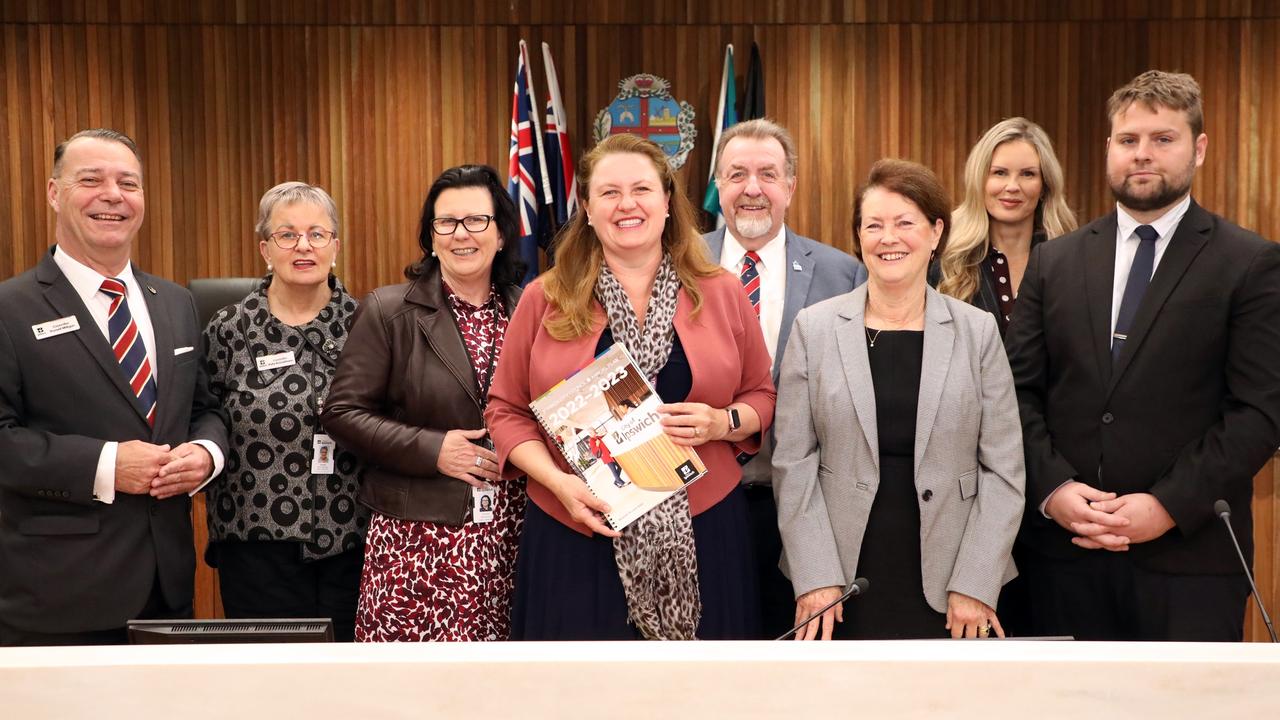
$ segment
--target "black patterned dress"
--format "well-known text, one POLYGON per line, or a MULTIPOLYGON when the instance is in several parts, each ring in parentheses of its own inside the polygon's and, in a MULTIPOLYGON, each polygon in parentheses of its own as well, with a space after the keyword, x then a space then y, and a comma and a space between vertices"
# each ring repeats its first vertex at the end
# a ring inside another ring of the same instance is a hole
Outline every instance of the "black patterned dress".
MULTIPOLYGON (((479 524, 469 519, 461 526, 396 519, 374 511, 370 524, 355 636, 359 642, 506 640, 510 633, 510 611, 516 556, 525 508, 525 479, 494 483, 493 521, 479 524)), ((493 292, 482 306, 471 305, 453 292, 446 284, 443 288, 484 396, 501 348, 510 316, 493 292)))
POLYGON ((293 327, 271 314, 267 294, 273 276, 268 275, 257 289, 239 303, 221 309, 205 328, 206 366, 212 391, 229 417, 230 439, 224 472, 205 487, 210 542, 205 559, 220 570, 219 583, 227 617, 333 617, 338 639, 351 639, 367 510, 357 503, 360 466, 356 457, 340 445, 334 449, 333 473, 312 474, 313 437, 322 432, 317 419, 358 306, 335 276, 330 277, 331 300, 310 322, 293 327), (292 356, 292 362, 259 369, 258 361, 292 356))

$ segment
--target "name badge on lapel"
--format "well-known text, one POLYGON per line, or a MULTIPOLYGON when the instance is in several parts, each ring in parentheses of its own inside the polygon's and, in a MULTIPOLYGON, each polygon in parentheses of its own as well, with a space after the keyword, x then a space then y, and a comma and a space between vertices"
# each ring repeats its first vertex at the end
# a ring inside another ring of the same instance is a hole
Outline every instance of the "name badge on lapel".
POLYGON ((261 356, 256 358, 256 364, 258 372, 264 372, 275 369, 294 365, 296 362, 295 354, 291 351, 286 352, 261 356))
POLYGON ((80 328, 77 317, 73 315, 46 322, 33 325, 32 330, 37 340, 42 340, 71 332, 78 331, 80 328))

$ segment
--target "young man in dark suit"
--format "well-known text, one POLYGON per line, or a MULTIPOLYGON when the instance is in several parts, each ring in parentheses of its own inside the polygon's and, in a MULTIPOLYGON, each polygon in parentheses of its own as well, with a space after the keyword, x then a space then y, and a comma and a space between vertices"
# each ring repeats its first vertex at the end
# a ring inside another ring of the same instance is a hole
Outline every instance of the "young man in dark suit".
POLYGON ((1250 502, 1253 476, 1280 443, 1280 247, 1203 209, 1190 198, 1191 182, 1207 151, 1199 86, 1190 75, 1148 71, 1115 92, 1108 103, 1107 178, 1116 200, 1116 211, 1033 251, 1006 341, 1019 398, 1027 461, 1027 504, 1022 537, 1035 556, 1026 567, 1036 633, 1100 640, 1241 640, 1248 587, 1226 529, 1213 512, 1216 499, 1226 499, 1235 511, 1235 529, 1248 554, 1252 552, 1250 502))
MULTIPOLYGON (((722 134, 716 148, 716 181, 725 227, 703 235, 713 260, 740 278, 755 307, 773 364, 772 373, 776 385, 789 333, 799 310, 812 304, 850 291, 867 280, 866 270, 856 258, 833 247, 795 233, 785 223, 785 216, 796 187, 797 151, 788 130, 764 118, 737 123, 722 134)), ((771 479, 772 434, 758 455, 744 460, 743 479, 761 588, 762 639, 775 638, 790 629, 797 620, 795 598, 791 585, 778 567, 782 549, 771 479)))
POLYGON ((100 129, 80 132, 57 147, 46 196, 56 215, 55 245, 34 269, 0 284, 0 440, 0 645, 106 644, 124 642, 126 621, 142 617, 191 617, 195 558, 188 495, 221 469, 227 431, 205 380, 194 301, 185 289, 140 271, 130 263, 130 252, 145 210, 142 170, 135 143, 122 133, 100 129))

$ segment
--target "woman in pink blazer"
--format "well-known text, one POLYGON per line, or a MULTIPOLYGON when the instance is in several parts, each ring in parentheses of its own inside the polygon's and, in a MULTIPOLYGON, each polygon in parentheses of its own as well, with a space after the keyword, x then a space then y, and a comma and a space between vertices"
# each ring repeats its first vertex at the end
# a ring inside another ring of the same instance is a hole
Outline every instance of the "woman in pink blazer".
POLYGON ((528 474, 530 499, 517 567, 512 637, 527 639, 722 639, 751 637, 758 622, 753 559, 750 554, 737 456, 756 451, 772 419, 775 399, 769 358, 757 320, 738 280, 709 262, 693 219, 693 210, 659 146, 633 135, 606 138, 582 159, 578 181, 580 209, 558 239, 556 266, 528 287, 512 319, 485 415, 505 477, 528 474), (696 447, 709 473, 618 533, 609 528, 601 514, 608 509, 571 470, 532 415, 529 403, 617 341, 622 341, 663 398, 664 430, 678 443, 696 447))

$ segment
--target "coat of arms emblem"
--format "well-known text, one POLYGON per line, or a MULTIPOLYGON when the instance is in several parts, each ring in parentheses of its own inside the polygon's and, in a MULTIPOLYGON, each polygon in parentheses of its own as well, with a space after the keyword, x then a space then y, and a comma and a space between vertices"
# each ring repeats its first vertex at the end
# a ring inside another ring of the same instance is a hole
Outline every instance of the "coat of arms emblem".
POLYGON ((694 125, 695 111, 689 103, 675 100, 671 95, 669 80, 650 74, 637 74, 619 81, 619 94, 609 105, 598 113, 594 125, 594 136, 597 143, 612 134, 630 133, 644 136, 664 149, 673 168, 681 168, 693 146, 697 132, 694 125))

